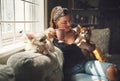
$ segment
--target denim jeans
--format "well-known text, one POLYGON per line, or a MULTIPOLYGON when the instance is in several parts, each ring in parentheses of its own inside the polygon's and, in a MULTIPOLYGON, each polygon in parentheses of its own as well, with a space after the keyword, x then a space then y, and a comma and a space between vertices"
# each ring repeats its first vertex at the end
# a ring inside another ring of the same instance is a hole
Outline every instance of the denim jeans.
POLYGON ((110 81, 105 77, 101 76, 91 75, 83 73, 80 73, 76 74, 72 76, 72 80, 70 81, 110 81))
POLYGON ((111 63, 96 61, 98 60, 93 60, 91 61, 85 61, 80 64, 77 65, 67 71, 68 75, 67 79, 68 77, 69 79, 69 81, 98 81, 99 80, 104 81, 108 81, 108 80, 105 74, 106 74, 106 71, 109 65, 113 65, 111 63))

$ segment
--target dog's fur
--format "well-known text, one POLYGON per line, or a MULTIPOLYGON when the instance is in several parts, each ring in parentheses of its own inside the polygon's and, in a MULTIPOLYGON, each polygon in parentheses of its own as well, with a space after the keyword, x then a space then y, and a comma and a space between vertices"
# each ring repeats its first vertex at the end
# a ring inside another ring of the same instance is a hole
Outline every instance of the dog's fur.
POLYGON ((79 25, 77 27, 73 29, 76 33, 77 34, 77 38, 74 43, 79 45, 81 42, 81 40, 82 42, 84 38, 84 42, 90 43, 88 42, 90 42, 91 34, 91 29, 92 31, 93 27, 83 27, 79 25))
POLYGON ((63 77, 62 69, 63 65, 63 56, 62 52, 59 48, 55 47, 53 43, 48 39, 47 38, 45 34, 43 33, 37 33, 33 34, 29 33, 27 34, 25 35, 27 36, 25 36, 27 40, 25 50, 27 54, 31 53, 36 54, 40 54, 39 59, 40 57, 39 62, 39 66, 41 66, 40 69, 41 67, 41 71, 38 72, 41 72, 37 74, 41 74, 39 76, 41 77, 39 81, 62 81, 63 77), (49 72, 48 70, 49 68, 49 72))

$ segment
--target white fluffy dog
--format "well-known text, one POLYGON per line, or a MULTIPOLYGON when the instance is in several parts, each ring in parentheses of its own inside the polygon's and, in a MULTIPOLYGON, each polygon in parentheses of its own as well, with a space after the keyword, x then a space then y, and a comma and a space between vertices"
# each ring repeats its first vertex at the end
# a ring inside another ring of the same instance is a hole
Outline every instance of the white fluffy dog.
POLYGON ((27 42, 28 41, 25 48, 25 51, 36 53, 40 53, 41 54, 49 56, 47 57, 55 55, 57 60, 58 60, 60 66, 62 69, 63 61, 63 55, 61 50, 55 46, 54 45, 47 37, 44 33, 36 33, 34 34, 26 34, 27 38, 27 42))
POLYGON ((54 46, 49 40, 50 39, 47 39, 46 35, 43 33, 28 33, 24 36, 27 36, 25 37, 27 41, 26 40, 25 51, 36 53, 47 54, 49 54, 55 51, 55 47, 54 46))
MULTIPOLYGON (((53 81, 62 81, 62 78, 63 76, 61 72, 62 72, 63 62, 63 55, 61 50, 53 45, 53 43, 48 39, 47 38, 45 34, 43 33, 37 33, 33 34, 27 34, 28 43, 27 44, 25 50, 28 51, 29 51, 42 54, 45 55, 51 59, 49 63, 50 63, 54 66, 55 65, 56 68, 56 65, 58 65, 58 69, 61 71, 60 74, 58 70, 56 74, 56 72, 51 75, 52 76, 48 78, 50 78, 48 81, 50 81, 50 79, 52 80, 53 81), (53 62, 53 61, 57 61, 58 62, 53 62), (58 63, 56 64, 52 64, 54 63, 58 63), (51 79, 53 78, 55 78, 55 79, 51 79)), ((47 77, 48 72, 46 75, 47 77)), ((48 67, 53 67, 51 66, 50 66, 48 67)), ((44 70, 46 70, 45 68, 44 70)), ((44 58, 43 59, 44 61, 44 58)))
MULTIPOLYGON (((23 68, 23 66, 28 69, 31 67, 39 67, 37 68, 32 69, 34 71, 32 72, 36 72, 35 75, 34 73, 32 74, 30 75, 36 76, 34 77, 39 76, 36 78, 40 78, 39 79, 31 80, 31 79, 28 81, 62 81, 63 77, 62 69, 63 65, 63 55, 61 50, 53 45, 53 43, 48 39, 47 38, 45 34, 43 33, 38 33, 34 34, 28 34, 26 35, 27 39, 27 43, 25 49, 27 52, 22 53, 24 54, 17 54, 15 57, 15 55, 9 58, 8 62, 10 62, 7 64, 11 64, 14 68, 14 66, 18 68, 19 68, 20 71, 16 73, 22 72, 20 73, 23 73, 20 75, 26 78, 25 76, 30 74, 30 73, 29 73, 25 70, 23 68), (30 62, 28 60, 28 56, 30 56, 32 55, 34 58, 35 59, 31 58, 31 56, 30 59, 32 59, 32 62, 30 62), (12 62, 10 61, 14 58, 18 59, 20 60, 13 60, 14 62, 12 62), (21 66, 21 64, 23 64, 23 60, 25 60, 24 62, 28 62, 21 66), (29 63, 31 63, 33 66, 29 65, 29 68, 28 66, 29 63), (24 72, 26 71, 26 75, 25 74, 24 72), (15 61, 20 61, 18 62, 15 61), (22 63, 18 63, 21 62, 22 62, 22 63), (16 66, 14 65, 17 64, 16 66), (24 70, 23 72, 22 69, 24 70), (39 69, 37 70, 35 69, 39 69), (36 71, 38 71, 37 73, 36 71)), ((29 76, 30 79, 33 76, 29 76)), ((30 70, 31 72, 31 68, 30 70)), ((19 74, 18 76, 20 76, 19 74)), ((21 80, 23 81, 23 79, 21 80)), ((19 79, 18 81, 20 81, 19 79)), ((25 81, 27 81, 26 79, 25 81)))

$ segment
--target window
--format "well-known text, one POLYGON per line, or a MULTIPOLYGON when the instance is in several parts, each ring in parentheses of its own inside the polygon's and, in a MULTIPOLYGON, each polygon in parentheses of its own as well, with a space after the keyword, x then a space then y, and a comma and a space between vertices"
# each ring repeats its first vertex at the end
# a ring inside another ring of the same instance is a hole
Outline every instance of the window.
POLYGON ((17 43, 21 41, 20 38, 23 34, 23 33, 30 32, 40 32, 40 30, 44 30, 44 0, 0 0, 0 48, 2 48, 2 47, 17 43))

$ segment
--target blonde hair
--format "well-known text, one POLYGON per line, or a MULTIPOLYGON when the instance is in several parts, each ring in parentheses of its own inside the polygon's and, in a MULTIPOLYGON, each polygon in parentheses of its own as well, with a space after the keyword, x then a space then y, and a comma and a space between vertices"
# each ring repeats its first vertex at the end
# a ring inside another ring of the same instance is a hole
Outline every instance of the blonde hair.
POLYGON ((51 12, 50 25, 50 27, 55 28, 56 27, 55 22, 55 21, 59 19, 59 17, 61 17, 69 14, 68 9, 66 8, 62 8, 61 6, 57 6, 53 8, 51 12))

